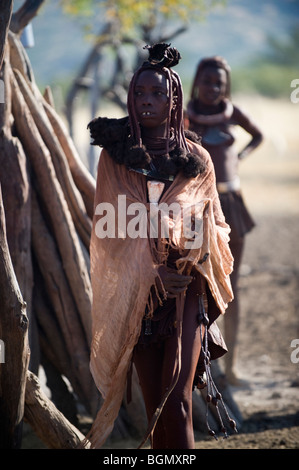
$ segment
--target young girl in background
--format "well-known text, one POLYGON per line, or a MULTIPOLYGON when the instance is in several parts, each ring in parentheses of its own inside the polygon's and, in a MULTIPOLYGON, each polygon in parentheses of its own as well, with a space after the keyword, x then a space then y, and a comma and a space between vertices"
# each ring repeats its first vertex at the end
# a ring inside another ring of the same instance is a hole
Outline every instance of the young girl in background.
POLYGON ((221 57, 215 56, 202 59, 198 65, 192 87, 190 100, 187 107, 187 117, 189 129, 196 132, 201 138, 201 142, 204 148, 208 150, 214 164, 217 187, 222 208, 225 218, 231 229, 230 238, 230 247, 234 260, 234 268, 231 277, 234 299, 229 305, 224 318, 224 331, 225 339, 228 349, 228 353, 225 357, 226 376, 229 383, 233 385, 240 385, 241 383, 235 371, 237 335, 239 324, 239 301, 237 285, 240 265, 244 248, 245 236, 255 225, 244 203, 240 188, 240 180, 238 174, 239 161, 244 158, 261 144, 263 137, 261 131, 251 118, 231 102, 230 93, 231 72, 228 63, 221 57), (249 143, 238 153, 234 145, 235 141, 234 133, 236 126, 242 127, 251 137, 249 143))

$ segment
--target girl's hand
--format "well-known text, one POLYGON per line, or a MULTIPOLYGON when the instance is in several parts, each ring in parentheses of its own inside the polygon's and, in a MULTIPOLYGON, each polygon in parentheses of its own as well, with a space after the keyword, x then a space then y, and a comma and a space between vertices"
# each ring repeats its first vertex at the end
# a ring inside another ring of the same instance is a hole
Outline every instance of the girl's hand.
POLYGON ((174 270, 171 269, 164 266, 160 266, 158 270, 159 274, 164 286, 165 291, 167 292, 167 298, 174 298, 182 292, 186 291, 188 286, 194 278, 191 276, 179 274, 174 270))

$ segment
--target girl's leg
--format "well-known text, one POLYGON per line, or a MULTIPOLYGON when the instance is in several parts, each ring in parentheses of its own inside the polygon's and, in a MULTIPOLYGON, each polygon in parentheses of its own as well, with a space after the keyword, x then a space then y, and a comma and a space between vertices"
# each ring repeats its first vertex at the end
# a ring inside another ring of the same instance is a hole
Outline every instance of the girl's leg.
MULTIPOLYGON (((181 371, 177 384, 170 395, 162 411, 161 420, 165 433, 166 448, 173 449, 194 449, 194 438, 192 414, 192 393, 194 376, 201 349, 201 338, 200 329, 197 318, 199 310, 199 299, 196 293, 197 286, 196 281, 190 284, 187 292, 184 311, 182 334, 181 371)), ((163 380, 162 385, 164 389, 170 384, 174 359, 176 352, 177 345, 175 337, 167 339, 165 346, 165 350, 163 366, 163 380)), ((154 445, 159 449, 159 444, 154 434, 154 445)))
MULTIPOLYGON (((196 281, 189 285, 186 297, 184 312, 182 334, 181 369, 178 382, 168 398, 154 430, 152 446, 155 449, 194 449, 194 439, 192 415, 192 391, 195 372, 201 349, 201 341, 200 328, 197 320, 199 299, 196 293, 196 281)), ((136 348, 134 355, 134 360, 146 407, 148 420, 151 419, 164 394, 171 383, 177 347, 177 341, 175 335, 159 344, 141 350, 136 348)))
MULTIPOLYGON (((145 348, 136 348, 134 352, 134 362, 138 376, 145 404, 148 422, 150 421, 160 403, 165 390, 162 389, 162 376, 164 352, 164 343, 154 344, 145 348)), ((159 418, 155 430, 155 436, 161 447, 159 448, 166 448, 165 435, 162 420, 159 418)))
MULTIPOLYGON (((192 414, 192 391, 195 372, 200 352, 201 344, 200 332, 196 318, 186 315, 191 312, 185 311, 183 326, 181 372, 177 383, 164 407, 161 418, 166 432, 167 449, 194 449, 194 438, 192 414)), ((165 387, 167 383, 167 371, 172 359, 173 349, 172 345, 168 344, 164 361, 164 367, 165 387)))
POLYGON ((229 352, 225 355, 225 371, 228 381, 233 385, 238 385, 240 382, 234 370, 237 353, 237 337, 239 326, 239 307, 238 284, 239 272, 244 246, 244 238, 240 238, 232 244, 230 246, 231 251, 234 258, 234 268, 231 277, 232 288, 234 295, 234 300, 228 304, 228 307, 224 316, 224 333, 225 341, 229 352))

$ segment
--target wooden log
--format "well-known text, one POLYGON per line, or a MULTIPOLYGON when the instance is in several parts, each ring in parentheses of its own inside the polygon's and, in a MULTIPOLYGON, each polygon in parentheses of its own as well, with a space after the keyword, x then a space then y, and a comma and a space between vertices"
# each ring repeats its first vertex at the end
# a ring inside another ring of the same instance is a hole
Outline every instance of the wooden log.
POLYGON ((35 176, 35 184, 41 200, 43 204, 43 210, 47 212, 51 229, 56 241, 70 287, 77 306, 84 329, 90 345, 91 340, 91 303, 92 295, 90 279, 77 234, 62 190, 56 176, 55 171, 50 154, 43 141, 34 122, 14 77, 11 72, 12 91, 12 106, 17 132, 32 166, 35 176))
POLYGON ((76 228, 80 237, 87 248, 89 248, 91 231, 91 221, 86 212, 85 206, 81 195, 77 187, 74 182, 68 163, 63 150, 54 132, 51 124, 45 111, 43 106, 36 100, 29 86, 26 82, 24 78, 18 70, 13 70, 22 94, 27 104, 34 121, 52 157, 57 177, 63 191, 76 228))
MULTIPOLYGON (((26 52, 21 42, 19 37, 10 30, 8 33, 8 41, 10 49, 10 61, 11 65, 14 69, 18 69, 26 79, 30 81, 35 86, 35 82, 34 73, 30 61, 26 52)), ((34 86, 34 90, 36 89, 34 86)))
POLYGON ((89 411, 94 415, 99 405, 99 395, 94 384, 90 371, 89 364, 89 346, 88 339, 84 333, 84 329, 64 272, 62 267, 60 258, 54 241, 46 226, 37 202, 36 194, 33 192, 32 203, 32 245, 36 257, 37 263, 42 274, 46 291, 51 303, 65 343, 66 350, 70 359, 70 373, 66 375, 70 380, 74 388, 89 411), (80 383, 80 388, 76 385, 80 383), (84 394, 80 393, 81 389, 84 394))
POLYGON ((44 100, 54 109, 55 109, 55 106, 54 99, 51 87, 48 84, 45 88, 43 95, 44 100))
POLYGON ((82 161, 63 121, 54 108, 44 101, 44 106, 55 133, 63 149, 69 164, 70 169, 76 185, 82 195, 88 215, 91 219, 93 218, 94 200, 96 183, 94 178, 90 173, 82 161))
POLYGON ((13 1, 11 0, 0 0, 0 70, 1 70, 4 54, 6 43, 8 31, 11 19, 13 6, 13 1))
POLYGON ((1 182, 3 199, 6 215, 6 222, 7 238, 11 257, 15 272, 22 295, 27 304, 27 313, 30 319, 33 278, 31 252, 31 197, 30 184, 26 158, 22 147, 17 139, 12 137, 8 129, 4 128, 0 142, 0 165, 1 169, 0 178, 1 182))
POLYGON ((33 373, 29 372, 27 374, 26 387, 24 420, 30 425, 36 434, 47 447, 51 449, 75 449, 84 438, 84 436, 75 426, 70 423, 48 398, 42 390, 38 379, 33 373))
MULTIPOLYGON (((42 276, 42 275, 38 267, 34 262, 34 276, 35 282, 33 292, 33 311, 37 321, 40 344, 41 350, 41 354, 45 355, 49 361, 56 365, 61 374, 65 374, 71 382, 74 382, 73 371, 71 365, 71 360, 65 346, 65 341, 58 321, 56 317, 55 312, 48 297, 42 276)), ((77 395, 82 397, 82 392, 77 395)))
POLYGON ((27 161, 24 151, 18 139, 12 136, 11 129, 12 116, 11 115, 11 89, 8 71, 9 65, 9 51, 8 48, 2 70, 5 87, 5 95, 4 103, 0 105, 1 110, 0 126, 2 130, 0 137, 0 180, 2 188, 3 203, 6 211, 6 226, 7 238, 11 257, 18 283, 20 289, 24 300, 27 304, 27 314, 29 321, 29 342, 31 351, 30 366, 31 370, 37 372, 38 366, 38 339, 36 336, 34 321, 31 311, 31 305, 33 278, 31 252, 31 202, 30 179, 27 161))
MULTIPOLYGON (((37 274, 38 269, 35 269, 35 279, 38 286, 34 291, 33 304, 33 310, 37 318, 40 347, 41 365, 43 367, 47 380, 46 384, 51 393, 50 397, 56 406, 72 424, 77 425, 77 411, 74 392, 80 403, 84 404, 84 395, 77 380, 74 376, 69 355, 67 353, 64 340, 58 323, 52 308, 48 301, 41 283, 41 273, 37 274), (63 376, 69 380, 73 391, 68 390, 64 381, 63 376)), ((89 411, 85 403, 87 412, 89 411)))
POLYGON ((23 30, 28 23, 37 15, 40 8, 45 0, 26 0, 22 5, 13 15, 11 23, 11 28, 16 34, 20 35, 23 30))
POLYGON ((0 187, 0 337, 5 349, 5 363, 0 363, 0 420, 1 424, 0 429, 0 448, 19 448, 21 443, 21 436, 24 407, 25 380, 30 354, 28 344, 28 319, 26 313, 26 306, 17 282, 12 263, 7 242, 5 224, 5 216, 2 198, 2 193, 0 187))

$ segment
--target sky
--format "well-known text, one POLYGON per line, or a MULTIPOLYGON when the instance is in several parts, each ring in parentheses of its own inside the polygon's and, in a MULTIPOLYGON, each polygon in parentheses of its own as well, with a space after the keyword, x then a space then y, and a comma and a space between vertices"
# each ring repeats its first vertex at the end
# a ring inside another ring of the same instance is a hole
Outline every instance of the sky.
MULTIPOLYGON (((214 9, 203 21, 191 24, 187 31, 173 40, 171 44, 179 49, 183 59, 176 70, 183 76, 187 72, 193 73, 198 62, 204 56, 217 54, 224 56, 232 67, 242 66, 247 64, 267 48, 267 39, 270 34, 285 40, 295 23, 299 28, 299 0, 227 0, 227 6, 214 9)), ((35 46, 27 51, 32 64, 36 79, 45 85, 70 74, 75 75, 87 54, 91 45, 85 40, 78 22, 63 14, 59 5, 59 0, 47 0, 39 14, 32 22, 35 46)), ((20 0, 15 0, 15 9, 24 2, 20 0)))

